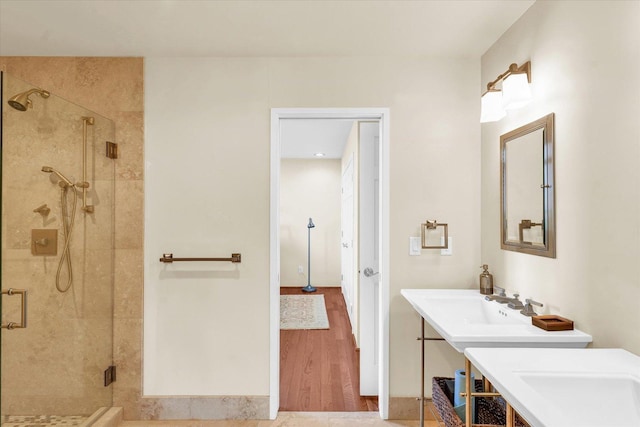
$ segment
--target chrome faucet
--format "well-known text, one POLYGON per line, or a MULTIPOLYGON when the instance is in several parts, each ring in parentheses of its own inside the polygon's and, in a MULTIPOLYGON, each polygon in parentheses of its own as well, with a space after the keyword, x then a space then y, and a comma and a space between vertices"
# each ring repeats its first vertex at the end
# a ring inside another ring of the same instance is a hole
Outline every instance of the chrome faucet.
POLYGON ((494 285, 493 287, 496 292, 498 292, 498 295, 494 294, 485 296, 485 300, 490 301, 494 301, 498 302, 502 304, 509 302, 509 298, 506 295, 505 289, 494 285))
POLYGON ((490 301, 495 301, 501 304, 507 304, 509 308, 516 309, 522 309, 525 307, 519 299, 518 300, 519 294, 515 292, 513 297, 507 297, 506 294, 505 289, 498 287, 494 285, 494 289, 500 290, 498 295, 493 294, 485 296, 485 300, 490 301))
POLYGON ((512 309, 517 309, 519 310, 524 308, 524 306, 522 302, 518 299, 519 295, 520 294, 514 294, 514 298, 511 299, 508 303, 508 307, 512 309))
POLYGON ((543 307, 543 304, 533 300, 529 298, 530 299, 525 299, 525 303, 526 303, 522 310, 521 309, 520 313, 526 316, 536 316, 537 314, 534 310, 532 306, 533 305, 540 306, 538 307, 543 307))
POLYGON ((498 295, 492 294, 494 295, 489 295, 485 296, 485 300, 490 301, 495 301, 499 303, 504 304, 508 303, 511 299, 509 297, 498 295))

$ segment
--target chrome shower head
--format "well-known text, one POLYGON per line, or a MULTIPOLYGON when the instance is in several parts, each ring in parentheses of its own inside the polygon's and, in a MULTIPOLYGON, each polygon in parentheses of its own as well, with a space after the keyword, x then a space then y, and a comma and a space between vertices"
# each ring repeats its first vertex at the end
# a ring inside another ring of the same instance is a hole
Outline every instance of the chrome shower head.
POLYGON ((15 95, 8 100, 8 104, 12 107, 19 111, 26 111, 27 109, 32 107, 32 101, 28 98, 31 94, 35 93, 39 94, 43 98, 47 98, 51 95, 48 91, 36 88, 34 88, 27 91, 15 95))
POLYGON ((48 173, 52 173, 56 175, 61 180, 57 183, 63 188, 68 187, 73 187, 74 184, 67 178, 62 174, 53 168, 49 166, 43 166, 41 170, 44 172, 48 173))
POLYGON ((307 228, 314 228, 315 226, 315 225, 312 220, 312 218, 309 218, 309 222, 307 226, 307 228))

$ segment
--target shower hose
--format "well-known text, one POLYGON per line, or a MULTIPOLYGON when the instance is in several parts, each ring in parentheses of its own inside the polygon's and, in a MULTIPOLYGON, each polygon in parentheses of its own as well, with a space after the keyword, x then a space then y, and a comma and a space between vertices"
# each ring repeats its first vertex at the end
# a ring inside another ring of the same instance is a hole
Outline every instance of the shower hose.
POLYGON ((60 259, 56 275, 56 288, 59 292, 64 293, 68 291, 71 287, 73 282, 73 278, 72 263, 70 253, 70 242, 75 220, 77 201, 78 196, 73 186, 65 186, 61 188, 62 219, 64 232, 64 247, 60 259), (68 274, 67 282, 64 288, 61 286, 60 279, 62 268, 64 263, 66 263, 68 274), (68 210, 68 198, 67 196, 69 188, 73 194, 73 206, 71 216, 69 219, 68 210))

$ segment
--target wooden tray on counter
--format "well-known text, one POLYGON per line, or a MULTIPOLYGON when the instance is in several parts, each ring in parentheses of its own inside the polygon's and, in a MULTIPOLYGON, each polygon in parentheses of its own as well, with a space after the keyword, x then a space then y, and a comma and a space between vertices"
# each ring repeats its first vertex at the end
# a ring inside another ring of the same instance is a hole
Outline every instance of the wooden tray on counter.
POLYGON ((532 316, 532 324, 535 326, 547 331, 558 331, 573 330, 574 328, 573 321, 556 315, 542 315, 538 316, 532 316))

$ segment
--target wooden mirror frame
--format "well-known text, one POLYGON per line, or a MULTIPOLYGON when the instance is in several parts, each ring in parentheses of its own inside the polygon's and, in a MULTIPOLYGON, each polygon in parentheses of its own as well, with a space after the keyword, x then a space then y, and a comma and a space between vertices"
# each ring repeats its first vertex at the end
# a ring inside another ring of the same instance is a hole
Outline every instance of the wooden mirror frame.
POLYGON ((554 160, 554 112, 548 115, 528 124, 502 135, 500 139, 501 148, 500 179, 501 208, 500 212, 501 218, 501 249, 552 258, 556 257, 555 199, 554 160), (544 245, 534 245, 517 241, 508 240, 507 229, 506 175, 506 143, 541 129, 543 130, 542 140, 543 148, 543 182, 541 186, 543 193, 543 226, 544 245))

